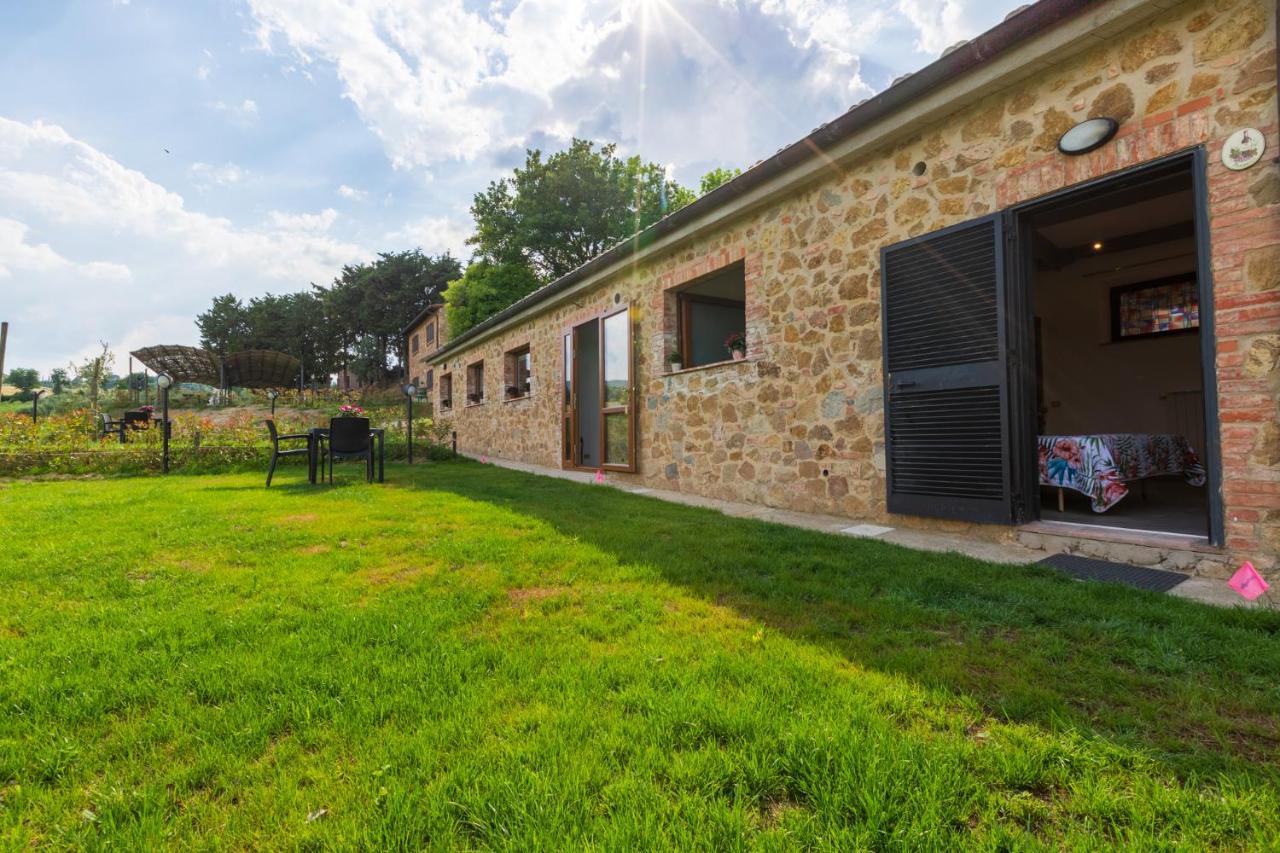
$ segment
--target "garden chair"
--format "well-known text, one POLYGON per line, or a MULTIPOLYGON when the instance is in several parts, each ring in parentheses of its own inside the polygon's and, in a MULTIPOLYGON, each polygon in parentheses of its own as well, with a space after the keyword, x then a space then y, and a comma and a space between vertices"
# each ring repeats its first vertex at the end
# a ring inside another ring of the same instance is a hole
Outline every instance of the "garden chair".
POLYGON ((372 482, 374 473, 373 435, 368 418, 341 417, 331 419, 328 441, 329 483, 333 483, 333 464, 335 459, 352 459, 363 458, 366 462, 366 475, 368 482, 372 482))
POLYGON ((124 421, 114 421, 108 413, 102 412, 99 415, 99 420, 100 438, 104 439, 110 436, 116 436, 121 443, 125 443, 124 421))
MULTIPOLYGON (((272 454, 265 486, 270 487, 277 462, 281 457, 292 456, 306 456, 310 457, 312 436, 310 433, 289 434, 279 434, 276 427, 274 420, 269 419, 264 422, 267 426, 272 444, 272 454), (307 445, 301 448, 293 447, 286 449, 281 449, 281 441, 306 440, 307 445)), ((324 451, 322 445, 317 448, 318 458, 322 458, 324 451)))

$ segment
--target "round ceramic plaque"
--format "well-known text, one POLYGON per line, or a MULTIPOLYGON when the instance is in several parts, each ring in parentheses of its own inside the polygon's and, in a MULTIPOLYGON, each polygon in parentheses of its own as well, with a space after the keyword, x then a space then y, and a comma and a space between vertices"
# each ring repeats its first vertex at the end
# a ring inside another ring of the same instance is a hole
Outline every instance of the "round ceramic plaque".
POLYGON ((1244 170, 1256 164, 1262 157, 1265 147, 1265 138, 1261 132, 1254 128, 1243 128, 1232 133, 1224 142, 1221 153, 1222 162, 1229 170, 1244 170))

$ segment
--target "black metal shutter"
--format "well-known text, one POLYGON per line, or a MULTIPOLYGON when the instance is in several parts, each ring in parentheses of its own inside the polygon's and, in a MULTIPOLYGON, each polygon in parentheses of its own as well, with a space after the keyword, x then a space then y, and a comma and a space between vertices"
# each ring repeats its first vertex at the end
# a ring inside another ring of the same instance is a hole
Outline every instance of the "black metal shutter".
POLYGON ((887 505, 890 512, 978 521, 1007 523, 1013 520, 1009 460, 1003 232, 999 215, 966 223, 882 249, 883 328, 886 392, 887 505))

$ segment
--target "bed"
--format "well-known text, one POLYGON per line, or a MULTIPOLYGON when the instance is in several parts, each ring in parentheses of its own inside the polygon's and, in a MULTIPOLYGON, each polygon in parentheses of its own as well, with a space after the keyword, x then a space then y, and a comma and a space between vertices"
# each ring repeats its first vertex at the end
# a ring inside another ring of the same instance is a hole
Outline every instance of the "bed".
POLYGON ((1059 488, 1059 511, 1063 509, 1063 489, 1070 489, 1089 497, 1094 512, 1103 513, 1112 508, 1129 493, 1129 483, 1151 477, 1180 474, 1192 486, 1203 486, 1207 477, 1201 460, 1184 436, 1175 434, 1114 433, 1079 435, 1044 435, 1039 437, 1039 476, 1041 485, 1059 488))

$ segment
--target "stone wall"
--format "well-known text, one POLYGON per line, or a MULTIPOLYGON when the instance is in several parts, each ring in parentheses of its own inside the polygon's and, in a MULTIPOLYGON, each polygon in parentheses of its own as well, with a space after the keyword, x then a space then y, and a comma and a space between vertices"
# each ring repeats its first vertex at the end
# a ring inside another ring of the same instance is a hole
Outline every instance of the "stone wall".
MULTIPOLYGON (((887 516, 885 508, 879 278, 880 247, 1203 143, 1210 154, 1211 229, 1229 556, 1274 569, 1280 546, 1280 333, 1280 181, 1276 171, 1275 4, 1253 0, 1206 0, 1176 7, 1012 88, 994 93, 934 125, 832 170, 827 179, 673 250, 615 273, 572 304, 557 306, 449 360, 455 380, 453 417, 462 449, 547 465, 561 463, 561 336, 573 325, 626 302, 632 306, 638 346, 638 472, 624 476, 644 485, 906 525, 977 530, 968 524, 887 516), (741 259, 748 275, 748 359, 666 376, 662 357, 675 333, 667 289, 741 259), (1116 140, 1088 156, 1068 158, 1057 153, 1056 140, 1071 124, 1093 115, 1109 115, 1123 122, 1116 140), (1269 147, 1264 162, 1242 173, 1228 172, 1217 159, 1224 137, 1243 125, 1263 128, 1269 147), (536 381, 530 398, 507 403, 501 399, 502 353, 528 342, 536 381), (487 403, 460 407, 463 367, 479 358, 486 359, 487 403)), ((990 536, 1008 536, 1008 529, 987 527, 990 536)))

